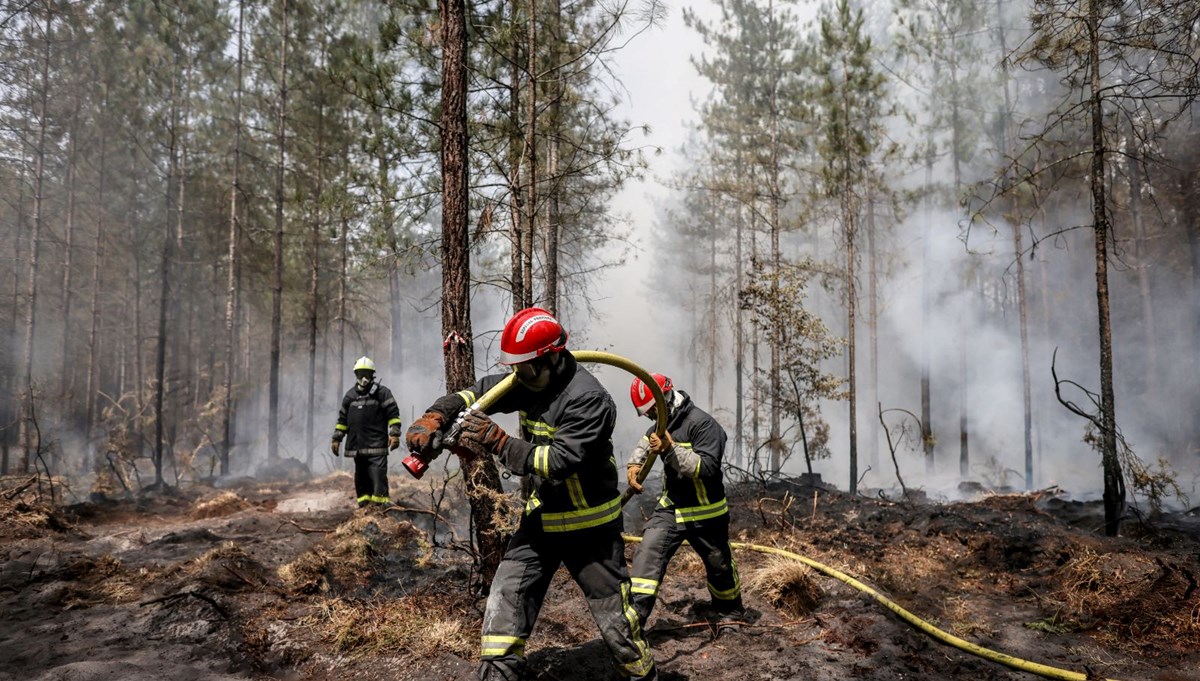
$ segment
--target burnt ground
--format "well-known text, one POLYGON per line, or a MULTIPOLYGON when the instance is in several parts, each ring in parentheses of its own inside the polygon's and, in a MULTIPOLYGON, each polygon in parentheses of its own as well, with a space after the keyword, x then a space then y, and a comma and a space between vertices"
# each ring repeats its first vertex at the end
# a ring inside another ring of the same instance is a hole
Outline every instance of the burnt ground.
MULTIPOLYGON (((52 511, 33 500, 30 488, 0 502, 0 679, 179 681, 195 679, 473 679, 482 606, 463 539, 461 484, 416 483, 393 474, 393 497, 402 508, 383 515, 353 509, 349 476, 336 475, 318 480, 270 483, 231 481, 221 489, 199 484, 131 500, 92 502, 52 511)), ((1099 504, 1066 501, 1052 493, 984 496, 974 501, 945 504, 898 503, 785 484, 741 486, 733 496, 735 540, 788 549, 849 573, 936 626, 978 645, 1034 662, 1117 680, 1200 681, 1200 520, 1193 511, 1146 523, 1128 521, 1120 538, 1103 538, 1099 504)), ((902 679, 1008 680, 1037 678, 937 643, 858 591, 781 558, 744 550, 736 551, 750 614, 739 632, 716 637, 703 612, 707 598, 701 566, 686 546, 672 563, 647 633, 664 679, 775 679, 896 681, 902 679)), ((613 678, 602 645, 577 587, 559 571, 527 650, 536 679, 590 681, 613 678)), ((637 509, 630 509, 627 527, 637 526, 637 509)))

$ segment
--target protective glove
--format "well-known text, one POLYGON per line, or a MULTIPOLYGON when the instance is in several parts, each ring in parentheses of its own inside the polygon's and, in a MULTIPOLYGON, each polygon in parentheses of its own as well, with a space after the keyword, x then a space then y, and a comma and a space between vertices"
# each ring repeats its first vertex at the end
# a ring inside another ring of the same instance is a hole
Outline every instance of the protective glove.
POLYGON ((462 433, 459 438, 459 444, 477 455, 490 454, 500 456, 505 444, 509 439, 508 434, 483 412, 476 410, 469 410, 462 421, 462 433))
POLYGON ((640 464, 631 463, 627 467, 627 475, 628 485, 636 493, 641 493, 643 490, 643 485, 637 480, 642 469, 642 465, 640 464))
POLYGON ((650 451, 657 456, 662 456, 674 449, 675 443, 669 432, 661 438, 655 433, 649 434, 650 451))
POLYGON ((425 454, 429 451, 433 434, 439 431, 445 422, 444 416, 437 412, 427 411, 411 425, 406 434, 406 445, 412 451, 425 454))
POLYGON ((400 439, 399 435, 390 435, 388 439, 388 446, 389 450, 394 450, 398 448, 400 444, 400 439))
POLYGON ((331 451, 333 456, 339 456, 340 441, 335 439, 331 441, 331 451))

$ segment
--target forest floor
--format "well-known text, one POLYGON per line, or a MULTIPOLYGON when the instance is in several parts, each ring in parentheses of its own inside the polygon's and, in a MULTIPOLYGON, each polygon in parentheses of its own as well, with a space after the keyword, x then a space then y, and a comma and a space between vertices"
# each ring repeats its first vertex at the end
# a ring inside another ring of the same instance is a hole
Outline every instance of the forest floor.
MULTIPOLYGON (((17 492, 20 479, 0 480, 0 558, 0 679, 186 681, 194 679, 473 679, 482 609, 464 542, 461 483, 418 482, 392 474, 395 510, 383 513, 355 509, 349 475, 276 482, 228 480, 219 488, 198 484, 126 500, 91 502, 52 510, 31 500, 35 485, 17 492)), ((847 572, 943 630, 989 649, 1100 679, 1200 681, 1200 520, 1195 509, 1148 522, 1126 521, 1120 538, 1103 538, 1100 505, 1065 500, 1057 493, 982 495, 972 501, 939 504, 884 501, 786 482, 735 487, 732 496, 735 541, 784 548, 847 572)), ((700 562, 686 546, 672 562, 647 632, 663 679, 958 680, 980 681, 1038 678, 936 642, 852 587, 775 556, 740 549, 735 552, 750 612, 739 631, 718 636, 703 615, 707 596, 700 562)), ((597 681, 615 678, 584 600, 563 570, 558 571, 527 650, 534 679, 597 681)), ((627 509, 627 527, 636 526, 637 509, 627 509)))

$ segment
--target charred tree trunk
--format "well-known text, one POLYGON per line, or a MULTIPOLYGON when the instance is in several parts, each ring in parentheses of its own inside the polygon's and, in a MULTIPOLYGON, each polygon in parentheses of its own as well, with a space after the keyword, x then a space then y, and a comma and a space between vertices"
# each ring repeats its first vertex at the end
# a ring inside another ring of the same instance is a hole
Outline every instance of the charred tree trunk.
MULTIPOLYGON (((466 99, 467 95, 467 49, 465 0, 438 0, 443 50, 441 108, 441 159, 443 198, 441 254, 443 295, 442 324, 446 386, 451 392, 471 385, 475 381, 470 313, 470 274, 468 204, 469 179, 466 99)), ((503 498, 498 469, 491 457, 476 457, 469 463, 463 462, 468 496, 471 501, 472 516, 483 584, 489 584, 503 555, 506 539, 493 522, 503 498)))
POLYGON ((1092 141, 1091 186, 1095 247, 1096 289, 1100 350, 1102 464, 1104 484, 1105 532, 1108 537, 1118 535, 1125 500, 1125 490, 1117 449, 1112 343, 1107 266, 1107 242, 1110 232, 1105 181, 1105 159, 1106 149, 1103 126, 1103 101, 1100 71, 1099 31, 1100 27, 1098 0, 1091 0, 1088 5, 1087 25, 1089 42, 1090 80, 1090 110, 1092 141))

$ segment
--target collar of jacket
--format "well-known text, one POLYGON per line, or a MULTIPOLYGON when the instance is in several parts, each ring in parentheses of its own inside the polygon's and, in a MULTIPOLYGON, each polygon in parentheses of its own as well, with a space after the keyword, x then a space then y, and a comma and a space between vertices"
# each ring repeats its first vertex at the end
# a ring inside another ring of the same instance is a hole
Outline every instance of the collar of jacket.
POLYGON ((679 425, 683 421, 690 409, 693 403, 689 395, 684 390, 676 389, 672 391, 674 395, 672 402, 668 407, 668 424, 667 429, 671 430, 679 425))

